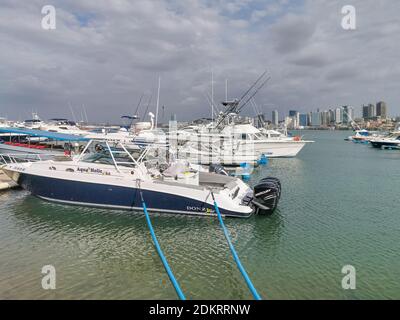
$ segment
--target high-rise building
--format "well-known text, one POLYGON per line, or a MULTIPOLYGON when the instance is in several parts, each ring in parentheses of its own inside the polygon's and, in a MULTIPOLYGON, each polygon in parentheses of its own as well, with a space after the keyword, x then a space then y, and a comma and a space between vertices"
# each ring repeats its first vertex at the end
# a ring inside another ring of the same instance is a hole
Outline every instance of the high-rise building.
POLYGON ((385 102, 381 101, 376 104, 376 116, 380 116, 382 119, 386 119, 387 117, 387 106, 385 102))
POLYGON ((369 117, 369 106, 367 105, 363 105, 362 110, 362 115, 363 119, 368 119, 369 117))
POLYGON ((321 114, 321 125, 326 126, 330 125, 329 124, 329 111, 322 111, 321 114))
POLYGON ((298 112, 294 110, 290 110, 289 113, 289 117, 295 117, 298 112))
POLYGON ((321 114, 318 110, 317 112, 312 112, 311 115, 311 125, 315 127, 316 126, 321 126, 321 114))
POLYGON ((336 108, 335 111, 335 123, 338 124, 342 123, 343 121, 343 112, 342 108, 336 108))
POLYGON ((365 119, 370 119, 376 117, 376 106, 373 104, 369 104, 367 105, 363 105, 362 112, 364 120, 365 119))
POLYGON ((368 110, 369 118, 377 117, 376 116, 376 106, 373 104, 369 104, 368 106, 368 110))
POLYGON ((307 127, 309 124, 308 118, 308 114, 300 114, 299 117, 299 125, 302 127, 307 127))
POLYGON ((348 124, 352 122, 354 118, 354 108, 350 106, 343 106, 342 108, 343 112, 342 121, 343 124, 348 124))
POLYGON ((279 115, 277 110, 273 110, 275 111, 272 111, 272 124, 276 126, 280 125, 279 124, 279 115))

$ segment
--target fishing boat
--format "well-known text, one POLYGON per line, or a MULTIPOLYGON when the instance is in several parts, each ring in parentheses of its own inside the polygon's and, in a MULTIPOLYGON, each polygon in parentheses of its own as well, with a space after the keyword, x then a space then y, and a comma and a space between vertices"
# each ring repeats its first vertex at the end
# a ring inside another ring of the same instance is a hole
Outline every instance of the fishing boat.
POLYGON ((262 132, 251 124, 233 124, 223 127, 222 133, 233 136, 241 140, 242 145, 250 144, 254 145, 254 150, 259 156, 264 155, 270 158, 285 158, 296 157, 300 151, 304 148, 306 144, 313 143, 313 141, 307 141, 303 140, 299 137, 288 137, 276 131, 270 130, 262 132))
POLYGON ((122 143, 116 148, 112 148, 107 141, 99 141, 91 140, 81 154, 67 161, 52 160, 26 163, 13 163, 2 166, 3 171, 13 180, 22 187, 41 199, 64 204, 88 206, 115 209, 140 210, 142 206, 140 194, 144 197, 149 211, 190 215, 209 216, 216 215, 212 194, 213 193, 220 209, 222 215, 232 217, 248 217, 254 214, 270 214, 274 211, 278 204, 281 192, 280 182, 274 178, 265 178, 252 189, 240 179, 221 174, 199 171, 188 164, 182 165, 181 161, 157 166, 151 166, 145 162, 145 155, 135 160, 122 143))
POLYGON ((204 140, 205 136, 201 136, 202 141, 190 141, 183 146, 177 148, 178 152, 176 158, 181 159, 186 159, 192 163, 204 165, 219 164, 226 166, 238 167, 245 163, 254 166, 258 164, 259 156, 257 152, 248 144, 245 149, 237 140, 228 139, 230 137, 221 138, 224 136, 209 136, 208 142, 204 140))

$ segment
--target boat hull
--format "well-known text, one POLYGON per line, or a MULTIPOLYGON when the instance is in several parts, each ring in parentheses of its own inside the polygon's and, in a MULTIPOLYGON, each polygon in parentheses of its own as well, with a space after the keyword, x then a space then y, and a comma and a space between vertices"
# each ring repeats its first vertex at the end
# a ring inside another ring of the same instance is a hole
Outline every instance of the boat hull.
POLYGON ((301 150, 303 149, 307 142, 299 141, 300 142, 295 141, 291 142, 286 141, 268 142, 261 142, 253 141, 255 150, 259 155, 263 154, 270 158, 279 158, 296 157, 301 150))
MULTIPOLYGON (((8 175, 22 187, 30 192, 34 195, 45 200, 65 204, 104 208, 122 210, 141 210, 142 206, 140 194, 140 190, 134 186, 130 187, 61 179, 23 173, 18 173, 4 169, 5 173, 8 175)), ((142 188, 143 196, 149 211, 191 215, 214 216, 215 212, 214 207, 210 204, 189 197, 142 188)), ((221 214, 230 217, 248 217, 253 213, 236 212, 220 208, 221 214)))
POLYGON ((381 141, 370 141, 371 145, 375 148, 381 148, 379 149, 386 148, 396 148, 396 149, 400 147, 400 143, 399 142, 381 141))

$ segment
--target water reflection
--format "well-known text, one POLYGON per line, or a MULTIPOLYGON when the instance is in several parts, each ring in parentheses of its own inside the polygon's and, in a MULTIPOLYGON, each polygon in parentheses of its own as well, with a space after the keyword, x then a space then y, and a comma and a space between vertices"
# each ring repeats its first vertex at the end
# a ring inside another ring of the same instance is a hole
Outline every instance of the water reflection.
MULTIPOLYGON (((43 243, 39 257, 45 253, 63 267, 66 278, 65 295, 77 291, 85 292, 75 281, 86 283, 85 295, 103 298, 103 286, 110 287, 109 282, 111 278, 123 279, 128 278, 113 289, 116 296, 125 297, 142 298, 176 298, 171 286, 152 244, 144 217, 140 212, 114 211, 61 205, 45 202, 27 194, 23 199, 12 206, 13 223, 19 234, 29 235, 29 242, 43 243), (82 280, 82 272, 90 275, 89 279, 82 280), (137 295, 131 293, 136 289, 142 292, 137 295), (95 285, 91 282, 97 278, 95 285), (117 270, 124 274, 116 274, 117 270), (133 283, 132 278, 138 282, 133 283)), ((238 299, 251 298, 233 261, 217 219, 176 215, 152 214, 152 221, 158 238, 173 269, 183 288, 187 289, 189 298, 207 298, 214 299, 229 298, 238 299)), ((226 223, 244 265, 253 273, 260 267, 258 255, 268 248, 279 247, 279 235, 284 224, 280 212, 270 217, 259 216, 248 219, 226 219, 226 223)))

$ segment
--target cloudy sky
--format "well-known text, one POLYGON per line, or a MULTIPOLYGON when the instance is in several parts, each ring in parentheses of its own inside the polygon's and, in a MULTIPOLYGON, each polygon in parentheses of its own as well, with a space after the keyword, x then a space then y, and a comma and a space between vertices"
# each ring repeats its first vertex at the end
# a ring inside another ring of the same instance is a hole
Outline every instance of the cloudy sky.
MULTIPOLYGON (((272 80, 255 98, 258 105, 271 119, 271 110, 278 109, 282 115, 290 109, 308 111, 351 104, 360 115, 361 104, 383 100, 388 103, 390 116, 400 114, 400 92, 399 88, 400 64, 400 1, 396 0, 292 0, 72 0, 68 1, 0 0, 0 116, 22 120, 29 117, 34 109, 42 118, 61 117, 72 118, 70 104, 76 118, 82 118, 82 104, 86 107, 89 120, 118 122, 121 115, 133 113, 143 92, 142 113, 149 98, 153 94, 150 110, 154 110, 159 75, 161 79, 160 105, 165 105, 165 112, 160 111, 160 119, 168 120, 170 113, 177 113, 179 121, 210 115, 211 111, 206 97, 211 92, 211 69, 214 75, 215 101, 222 101, 225 96, 225 78, 229 81, 228 98, 238 97, 267 68, 272 80), (357 9, 357 29, 352 31, 341 28, 341 7, 349 4, 357 9), (53 5, 56 9, 56 30, 44 30, 41 25, 43 5, 53 5)), ((249 115, 255 114, 251 106, 244 111, 249 115)))

